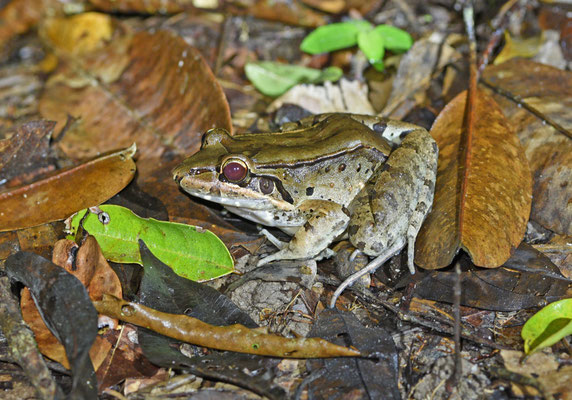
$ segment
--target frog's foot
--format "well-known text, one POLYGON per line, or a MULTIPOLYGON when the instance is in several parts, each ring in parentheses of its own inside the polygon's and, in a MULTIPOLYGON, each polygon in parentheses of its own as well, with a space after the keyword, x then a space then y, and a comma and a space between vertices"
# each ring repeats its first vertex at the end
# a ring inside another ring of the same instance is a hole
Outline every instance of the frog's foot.
POLYGON ((267 239, 269 241, 276 247, 280 250, 286 247, 288 243, 280 240, 270 232, 264 228, 259 230, 260 234, 264 235, 267 239))
POLYGON ((330 302, 329 307, 333 309, 338 298, 347 287, 351 286, 363 276, 372 273, 389 259, 400 252, 404 245, 404 241, 398 241, 388 248, 373 260, 361 270, 351 275, 343 281, 334 293, 330 302))
POLYGON ((300 210, 309 214, 310 216, 305 224, 298 229, 288 244, 277 252, 261 259, 258 263, 259 266, 275 260, 298 259, 310 259, 320 255, 328 255, 328 253, 322 254, 333 240, 344 232, 349 221, 349 217, 346 210, 340 205, 333 202, 318 200, 310 200, 305 202, 300 206, 300 210))

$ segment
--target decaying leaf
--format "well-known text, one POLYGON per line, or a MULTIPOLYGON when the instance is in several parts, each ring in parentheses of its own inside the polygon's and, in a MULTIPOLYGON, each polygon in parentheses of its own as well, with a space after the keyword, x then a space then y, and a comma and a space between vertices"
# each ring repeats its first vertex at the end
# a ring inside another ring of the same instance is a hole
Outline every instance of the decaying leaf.
POLYGON ((140 160, 161 156, 166 149, 182 155, 191 153, 199 148, 201 135, 210 128, 219 127, 231 130, 230 114, 227 102, 220 86, 200 54, 180 37, 164 30, 153 34, 141 32, 130 38, 127 34, 113 39, 109 45, 102 49, 79 57, 58 53, 62 59, 62 64, 47 83, 40 102, 40 111, 46 118, 57 121, 60 129, 70 115, 79 119, 64 135, 59 143, 60 148, 72 158, 86 157, 137 141, 141 154, 140 160))
POLYGON ((58 338, 65 348, 67 357, 70 363, 73 378, 71 391, 68 395, 70 399, 97 400, 97 384, 94 369, 89 356, 89 351, 97 334, 97 313, 93 306, 85 288, 78 279, 63 269, 44 258, 35 254, 27 252, 19 252, 10 256, 6 261, 6 272, 11 279, 22 282, 32 293, 41 313, 42 318, 50 329, 58 338))
POLYGON ((53 167, 49 161, 49 143, 55 123, 48 121, 30 121, 18 127, 13 135, 8 139, 0 140, 0 170, 2 174, 0 178, 0 186, 14 178, 19 177, 21 181, 28 181, 28 176, 34 176, 39 173, 50 171, 53 167))
POLYGON ((376 361, 367 359, 355 358, 340 358, 321 360, 310 360, 307 365, 310 371, 319 373, 318 377, 310 375, 308 389, 311 398, 326 398, 331 399, 356 398, 385 399, 389 400, 401 398, 398 388, 398 360, 396 347, 390 334, 380 327, 367 328, 362 325, 353 314, 335 309, 328 309, 321 312, 309 335, 323 337, 335 343, 356 346, 363 354, 379 354, 380 358, 376 361))
MULTIPOLYGON (((53 262, 66 270, 71 274, 77 277, 86 288, 92 300, 100 300, 104 292, 119 296, 123 295, 120 281, 103 256, 95 237, 89 236, 80 248, 74 242, 67 240, 60 240, 54 245, 53 262)), ((69 363, 63 347, 55 336, 54 337, 44 323, 28 289, 23 289, 21 296, 21 306, 24 319, 33 331, 41 353, 69 368, 69 363)), ((107 355, 112 346, 104 338, 97 336, 94 343, 89 352, 94 368, 97 370, 107 355)), ((98 325, 107 325, 113 328, 117 326, 117 321, 101 316, 98 325)))
POLYGON ((309 338, 291 339, 268 333, 263 328, 250 329, 240 324, 225 326, 214 326, 184 315, 164 313, 136 303, 130 302, 108 295, 104 295, 103 300, 94 302, 96 309, 101 313, 136 325, 145 327, 169 337, 197 345, 216 349, 234 351, 243 353, 282 357, 305 358, 340 357, 353 357, 362 355, 359 351, 330 343, 325 340, 317 338, 309 338))
POLYGON ((462 92, 445 107, 434 123, 431 132, 439 147, 438 171, 433 208, 420 231, 416 244, 416 261, 422 268, 435 269, 449 265, 461 247, 467 251, 475 265, 492 268, 502 265, 511 255, 523 238, 531 207, 531 175, 523 150, 510 125, 493 98, 478 90, 471 105, 469 122, 465 126, 466 92, 462 92))
POLYGON ((103 47, 111 38, 113 33, 112 18, 108 15, 92 12, 88 12, 65 18, 56 18, 48 19, 42 24, 41 35, 45 37, 54 46, 70 55, 78 55, 90 53, 103 47))
MULTIPOLYGON (((527 244, 521 243, 511 258, 500 268, 495 270, 472 268, 462 272, 460 276, 461 290, 460 305, 472 307, 488 310, 507 311, 515 311, 538 306, 566 297, 570 281, 565 278, 548 258, 527 244)), ((450 303, 454 303, 454 287, 457 277, 455 272, 432 271, 420 277, 409 277, 399 284, 405 284, 411 280, 417 280, 413 293, 420 298, 450 303)))
POLYGON ((572 235, 572 187, 569 183, 572 179, 572 95, 572 72, 559 69, 527 60, 514 59, 500 65, 487 67, 483 75, 483 82, 495 92, 495 98, 514 127, 523 145, 534 176, 533 199, 531 218, 545 227, 558 233, 572 235))
POLYGON ((529 38, 514 38, 507 32, 505 32, 505 44, 502 50, 494 61, 494 65, 500 64, 510 59, 517 57, 533 57, 539 50, 544 40, 543 36, 541 35, 529 38))
MULTIPOLYGON (((184 369, 196 375, 211 379, 225 381, 248 389, 272 399, 282 399, 285 395, 284 389, 274 381, 279 372, 277 369, 278 359, 240 353, 196 350, 182 352, 181 349, 189 345, 145 329, 138 329, 138 340, 146 357, 153 363, 162 367, 184 369), (254 372, 264 370, 264 375, 254 372)), ((225 325, 240 324, 253 329, 257 327, 256 323, 242 310, 226 297, 212 287, 180 277, 151 253, 143 241, 139 242, 144 271, 138 293, 141 304, 157 310, 174 314, 185 314, 213 325, 225 325)))
POLYGON ((63 219, 75 212, 84 208, 97 205, 110 198, 126 186, 132 179, 135 173, 135 164, 132 158, 136 150, 133 146, 128 149, 102 156, 72 168, 70 168, 33 183, 5 191, 0 193, 0 231, 4 231, 25 228, 63 219))
POLYGON ((18 363, 36 389, 39 399, 44 400, 51 400, 57 398, 63 398, 63 392, 56 384, 42 356, 38 350, 32 331, 26 325, 22 320, 22 316, 18 301, 11 291, 10 282, 8 277, 0 277, 0 328, 8 346, 11 348, 11 354, 15 362, 18 363))

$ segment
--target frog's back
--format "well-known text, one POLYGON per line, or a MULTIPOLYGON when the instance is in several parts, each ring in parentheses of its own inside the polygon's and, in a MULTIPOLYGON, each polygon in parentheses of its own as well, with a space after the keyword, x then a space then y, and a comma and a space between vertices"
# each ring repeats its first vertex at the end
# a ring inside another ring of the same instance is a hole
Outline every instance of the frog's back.
POLYGON ((257 164, 261 165, 284 164, 291 165, 308 162, 316 162, 320 159, 325 159, 349 152, 368 152, 382 161, 386 159, 391 151, 391 145, 387 140, 353 118, 343 114, 332 114, 311 126, 284 132, 237 135, 231 138, 232 143, 226 148, 231 152, 247 155, 257 164))

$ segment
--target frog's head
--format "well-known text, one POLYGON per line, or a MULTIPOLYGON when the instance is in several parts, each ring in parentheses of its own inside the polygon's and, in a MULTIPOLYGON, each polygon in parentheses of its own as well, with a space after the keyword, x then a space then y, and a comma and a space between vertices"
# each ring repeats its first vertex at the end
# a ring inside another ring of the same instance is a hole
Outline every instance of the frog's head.
POLYGON ((249 155, 253 148, 244 141, 237 140, 224 129, 216 128, 208 131, 203 137, 202 144, 200 150, 190 157, 172 171, 174 178, 186 192, 194 196, 235 209, 268 210, 290 210, 294 208, 287 192, 282 189, 281 182, 275 176, 259 172, 255 163, 249 155))

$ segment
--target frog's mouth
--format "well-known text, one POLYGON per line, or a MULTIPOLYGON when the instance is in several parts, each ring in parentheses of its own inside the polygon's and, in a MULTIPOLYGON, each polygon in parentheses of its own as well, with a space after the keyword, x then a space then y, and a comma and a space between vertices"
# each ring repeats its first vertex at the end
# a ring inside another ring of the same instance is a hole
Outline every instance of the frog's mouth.
POLYGON ((194 175, 186 175, 178 180, 181 187, 188 193, 193 196, 201 198, 205 200, 214 202, 233 209, 268 210, 276 210, 276 209, 288 211, 294 209, 293 205, 287 202, 267 196, 248 188, 210 178, 205 179, 204 175, 209 173, 194 175))

